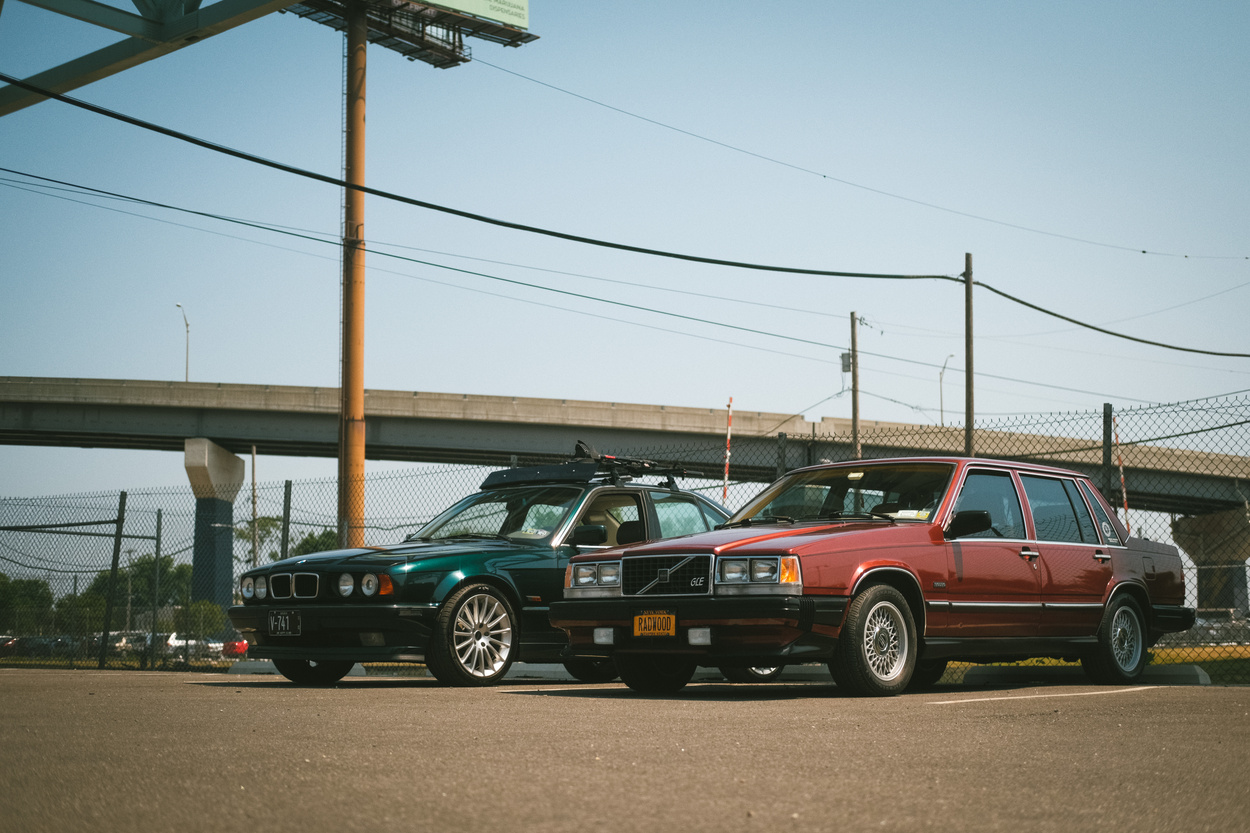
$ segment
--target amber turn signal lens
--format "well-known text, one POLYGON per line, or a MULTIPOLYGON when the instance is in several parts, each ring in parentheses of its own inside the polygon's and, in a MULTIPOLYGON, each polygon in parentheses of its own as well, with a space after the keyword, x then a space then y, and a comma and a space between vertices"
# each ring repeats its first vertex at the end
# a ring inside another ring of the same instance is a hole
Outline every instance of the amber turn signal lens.
POLYGON ((786 556, 781 559, 780 570, 780 583, 785 584, 801 584, 801 574, 799 566, 799 559, 795 556, 786 556))
POLYGON ((379 575, 379 595, 392 595, 394 592, 394 586, 393 581, 390 575, 384 573, 379 575))

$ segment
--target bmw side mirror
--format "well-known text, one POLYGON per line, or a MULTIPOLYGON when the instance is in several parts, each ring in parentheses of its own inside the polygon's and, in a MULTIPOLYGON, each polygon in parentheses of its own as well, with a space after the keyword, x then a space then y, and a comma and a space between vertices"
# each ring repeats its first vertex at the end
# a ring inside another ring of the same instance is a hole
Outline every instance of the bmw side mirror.
POLYGON ((946 539, 955 539, 975 534, 990 529, 992 524, 989 512, 985 510, 963 510, 955 513, 945 533, 946 539))
POLYGON ((606 544, 607 540, 607 534, 605 525, 592 525, 588 524, 575 527, 572 537, 572 544, 575 546, 593 546, 606 544))

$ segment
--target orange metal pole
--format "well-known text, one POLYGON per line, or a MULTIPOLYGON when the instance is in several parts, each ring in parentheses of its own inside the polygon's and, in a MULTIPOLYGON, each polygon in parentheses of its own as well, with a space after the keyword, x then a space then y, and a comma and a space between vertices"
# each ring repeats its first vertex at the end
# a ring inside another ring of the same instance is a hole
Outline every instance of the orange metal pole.
MULTIPOLYGON (((345 192, 343 246, 343 310, 339 468, 339 511, 340 541, 343 546, 358 547, 364 544, 364 462, 365 458, 364 369, 364 304, 365 296, 364 193, 348 187, 345 192)), ((347 86, 345 108, 345 181, 350 185, 365 185, 365 131, 367 18, 365 4, 352 2, 347 6, 347 86)))

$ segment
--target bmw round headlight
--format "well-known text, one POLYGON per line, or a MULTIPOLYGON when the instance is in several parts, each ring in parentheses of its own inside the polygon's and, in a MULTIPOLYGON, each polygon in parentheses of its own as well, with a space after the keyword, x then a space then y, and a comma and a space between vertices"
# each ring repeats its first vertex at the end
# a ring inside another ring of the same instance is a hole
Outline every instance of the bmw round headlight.
POLYGON ((255 579, 255 594, 258 599, 263 600, 267 597, 267 581, 264 576, 260 576, 255 579))
POLYGON ((362 576, 360 584, 361 592, 367 597, 373 596, 378 592, 379 586, 379 579, 375 574, 369 573, 362 576))
POLYGON ((252 599, 255 593, 254 582, 253 578, 249 577, 242 578, 241 587, 241 593, 244 599, 252 599))
POLYGON ((338 591, 341 596, 346 597, 350 595, 355 588, 355 577, 348 573, 344 573, 340 575, 338 582, 338 591))

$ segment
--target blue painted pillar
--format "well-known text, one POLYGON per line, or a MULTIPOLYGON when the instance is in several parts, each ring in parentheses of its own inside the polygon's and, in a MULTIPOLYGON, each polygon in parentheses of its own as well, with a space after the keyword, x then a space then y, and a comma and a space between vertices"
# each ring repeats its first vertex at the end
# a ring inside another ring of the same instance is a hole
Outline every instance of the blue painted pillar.
POLYGON ((225 609, 233 603, 234 577, 233 546, 233 504, 244 479, 244 461, 206 438, 194 438, 185 440, 185 466, 196 500, 191 589, 191 601, 208 600, 225 609))

